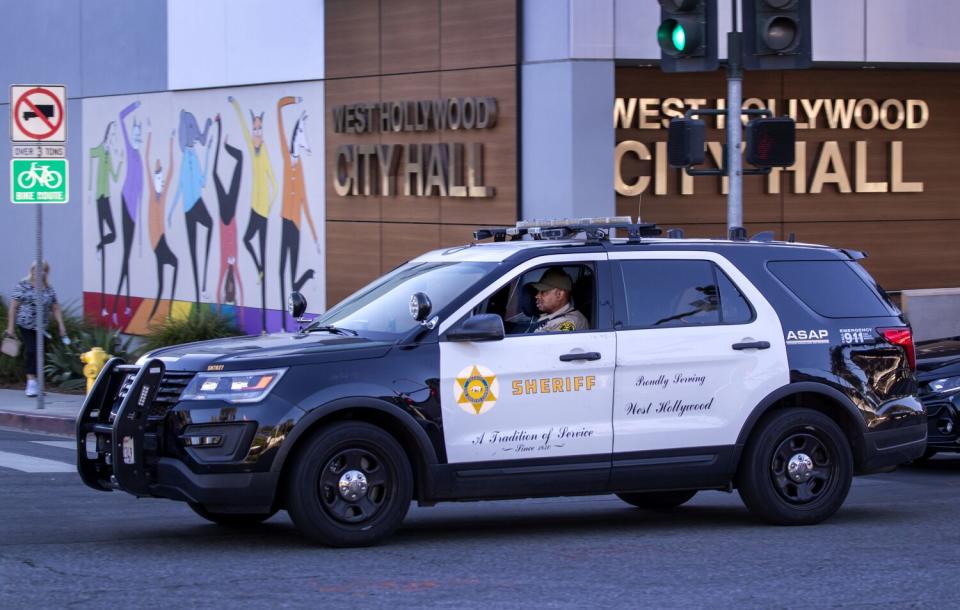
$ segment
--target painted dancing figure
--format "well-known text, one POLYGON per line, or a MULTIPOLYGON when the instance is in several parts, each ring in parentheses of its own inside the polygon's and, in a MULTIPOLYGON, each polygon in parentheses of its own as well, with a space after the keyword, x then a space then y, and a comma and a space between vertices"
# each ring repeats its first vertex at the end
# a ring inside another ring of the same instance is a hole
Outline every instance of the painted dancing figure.
POLYGON ((126 174, 121 193, 122 213, 123 250, 120 277, 113 305, 113 323, 118 325, 117 308, 124 282, 126 282, 124 317, 128 319, 132 312, 130 300, 130 280, 129 261, 143 190, 143 167, 139 149, 142 143, 142 126, 134 117, 130 131, 127 129, 126 118, 140 106, 140 101, 135 101, 120 111, 119 120, 124 139, 127 165, 126 174))
MULTIPOLYGON (((105 306, 105 266, 106 262, 105 247, 116 240, 116 232, 111 209, 110 196, 110 184, 118 181, 123 162, 122 158, 114 170, 112 162, 113 155, 117 156, 115 122, 111 121, 107 125, 102 142, 97 146, 90 149, 90 171, 93 171, 93 160, 99 160, 97 172, 95 198, 97 206, 97 222, 100 241, 96 244, 96 252, 101 264, 101 281, 100 300, 102 317, 107 317, 109 313, 105 306), (105 225, 108 231, 104 231, 105 225)), ((92 174, 88 179, 88 191, 93 184, 92 174)))
POLYGON ((233 106, 241 125, 251 161, 252 186, 251 191, 251 208, 247 227, 243 239, 244 244, 253 260, 258 273, 258 282, 261 287, 261 314, 262 332, 266 333, 266 288, 265 265, 267 222, 271 206, 277 192, 277 186, 270 162, 268 152, 263 140, 263 113, 257 115, 250 111, 251 128, 247 127, 241 108, 236 99, 231 96, 227 99, 233 106), (258 238, 259 254, 255 251, 252 241, 255 236, 258 238))
MULTIPOLYGON (((297 269, 300 244, 300 227, 302 215, 306 218, 319 255, 320 244, 312 217, 307 203, 302 156, 311 152, 306 128, 307 116, 306 111, 301 111, 287 141, 282 112, 285 106, 301 103, 303 99, 286 96, 278 101, 277 108, 281 149, 284 157, 283 173, 283 189, 281 215, 282 219, 282 235, 279 270, 281 302, 286 303, 284 273, 288 257, 290 261, 290 277, 292 290, 299 292, 305 283, 314 277, 315 273, 312 268, 307 269, 301 276, 297 277, 297 269)), ((286 331, 286 319, 288 315, 285 311, 282 315, 282 329, 286 331)))
POLYGON ((180 176, 177 189, 167 215, 167 222, 169 226, 174 209, 182 198, 195 287, 195 304, 199 306, 201 295, 201 283, 198 271, 196 245, 198 224, 207 229, 203 274, 202 291, 206 292, 206 279, 212 235, 213 222, 202 197, 202 190, 205 185, 209 166, 209 155, 211 147, 207 145, 207 138, 212 121, 208 118, 201 133, 196 119, 192 113, 181 109, 179 124, 179 143, 182 155, 180 176), (206 148, 206 154, 203 166, 199 163, 194 146, 197 142, 206 148))
POLYGON ((223 149, 234 159, 235 163, 228 188, 224 187, 218 173, 221 135, 222 129, 221 118, 218 113, 215 118, 216 132, 216 146, 214 157, 213 177, 218 199, 220 218, 220 274, 217 286, 217 304, 232 303, 243 306, 243 289, 237 266, 237 243, 236 212, 241 180, 243 154, 240 149, 229 144, 225 137, 223 149), (236 299, 239 288, 239 300, 236 299))
MULTIPOLYGON (((164 208, 169 189, 169 180, 165 180, 162 163, 158 157, 152 175, 152 185, 148 207, 148 219, 150 240, 155 253, 156 258, 158 285, 157 296, 148 318, 148 322, 155 314, 162 297, 164 278, 164 265, 170 265, 173 271, 170 292, 168 315, 173 306, 178 270, 178 260, 169 247, 164 232, 164 208)), ((169 147, 169 156, 167 166, 167 176, 173 176, 173 151, 175 132, 171 132, 169 147)), ((146 171, 150 174, 150 154, 152 133, 148 133, 145 152, 146 171)))

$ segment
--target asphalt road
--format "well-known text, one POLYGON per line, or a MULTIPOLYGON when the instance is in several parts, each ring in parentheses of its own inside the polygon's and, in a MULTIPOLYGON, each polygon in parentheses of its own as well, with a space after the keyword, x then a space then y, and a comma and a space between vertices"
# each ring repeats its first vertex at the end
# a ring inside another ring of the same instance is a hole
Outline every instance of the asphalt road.
POLYGON ((92 607, 398 607, 571 608, 594 607, 957 607, 960 603, 960 458, 936 458, 927 465, 856 479, 846 505, 827 523, 803 528, 772 527, 755 522, 734 494, 706 491, 672 513, 646 513, 608 496, 449 504, 428 508, 413 507, 402 529, 385 545, 366 549, 334 550, 310 545, 299 536, 284 512, 253 529, 237 531, 206 523, 182 504, 164 500, 140 500, 121 493, 99 493, 83 486, 71 468, 74 454, 54 437, 0 430, 0 608, 92 607))

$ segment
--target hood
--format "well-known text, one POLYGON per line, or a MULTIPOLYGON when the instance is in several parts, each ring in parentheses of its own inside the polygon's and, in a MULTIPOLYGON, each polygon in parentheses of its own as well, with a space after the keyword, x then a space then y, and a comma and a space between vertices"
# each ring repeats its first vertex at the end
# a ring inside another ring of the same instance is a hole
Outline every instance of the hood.
POLYGON ((947 338, 920 342, 916 343, 918 378, 923 379, 960 375, 960 337, 947 338))
POLYGON ((141 363, 148 358, 158 358, 164 362, 168 370, 193 371, 207 370, 210 365, 223 365, 222 370, 242 370, 382 357, 391 349, 392 343, 371 340, 361 337, 345 336, 324 332, 315 332, 304 335, 281 333, 228 338, 184 344, 155 350, 140 359, 141 363))

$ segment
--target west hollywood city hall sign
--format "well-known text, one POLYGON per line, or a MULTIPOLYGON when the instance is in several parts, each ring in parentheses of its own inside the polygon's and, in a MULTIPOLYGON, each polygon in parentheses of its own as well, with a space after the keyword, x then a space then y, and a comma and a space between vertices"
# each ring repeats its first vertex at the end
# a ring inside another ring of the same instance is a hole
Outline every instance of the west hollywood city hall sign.
MULTIPOLYGON (((804 130, 850 130, 890 132, 893 137, 902 130, 919 130, 927 126, 930 118, 929 104, 922 99, 789 99, 781 103, 775 99, 748 98, 743 102, 743 108, 767 108, 776 116, 784 112, 796 121, 797 137, 794 165, 784 170, 774 169, 766 178, 766 193, 780 193, 780 171, 792 172, 791 191, 797 194, 818 194, 828 185, 834 185, 840 193, 923 192, 924 182, 907 180, 903 172, 904 149, 902 139, 890 139, 885 142, 862 139, 842 144, 838 140, 802 141, 804 130), (888 151, 884 180, 868 181, 868 149, 886 144, 888 151)), ((666 131, 670 118, 683 115, 686 109, 706 107, 725 108, 725 99, 710 100, 699 98, 650 98, 617 97, 613 114, 614 129, 661 130, 663 141, 623 140, 615 146, 614 188, 620 196, 635 196, 645 193, 665 196, 670 189, 668 175, 666 131), (630 155, 642 161, 651 161, 652 172, 643 172, 639 175, 624 175, 623 162, 630 155)), ((708 141, 707 147, 708 158, 719 167, 723 156, 723 141, 708 141)), ((694 179, 681 171, 679 195, 694 195, 694 179)), ((708 127, 725 128, 726 116, 705 117, 708 127)), ((727 194, 728 180, 725 176, 720 184, 722 193, 727 194)))
MULTIPOLYGON (((435 143, 384 143, 377 144, 341 144, 336 150, 333 171, 334 191, 340 196, 393 196, 489 198, 495 196, 495 187, 484 185, 483 164, 483 144, 475 142, 435 143)), ((361 135, 380 134, 384 141, 391 135, 454 131, 462 134, 465 140, 469 139, 469 132, 492 129, 497 123, 497 100, 492 97, 462 97, 439 99, 361 103, 334 106, 332 110, 335 133, 361 135)))

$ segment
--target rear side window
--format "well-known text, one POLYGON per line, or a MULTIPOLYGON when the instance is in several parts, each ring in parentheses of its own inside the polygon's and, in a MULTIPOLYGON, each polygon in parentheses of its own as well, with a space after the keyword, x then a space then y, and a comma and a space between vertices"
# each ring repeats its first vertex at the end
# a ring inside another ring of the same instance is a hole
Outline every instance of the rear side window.
POLYGON ((895 314, 885 304, 874 290, 868 286, 853 267, 856 263, 839 260, 825 261, 770 261, 767 268, 792 292, 811 309, 822 316, 834 318, 863 317, 883 317, 895 314))
POLYGON ((743 323, 752 321, 754 311, 740 291, 718 267, 709 261, 687 260, 638 260, 621 262, 627 313, 627 326, 634 328, 656 328, 743 323))

